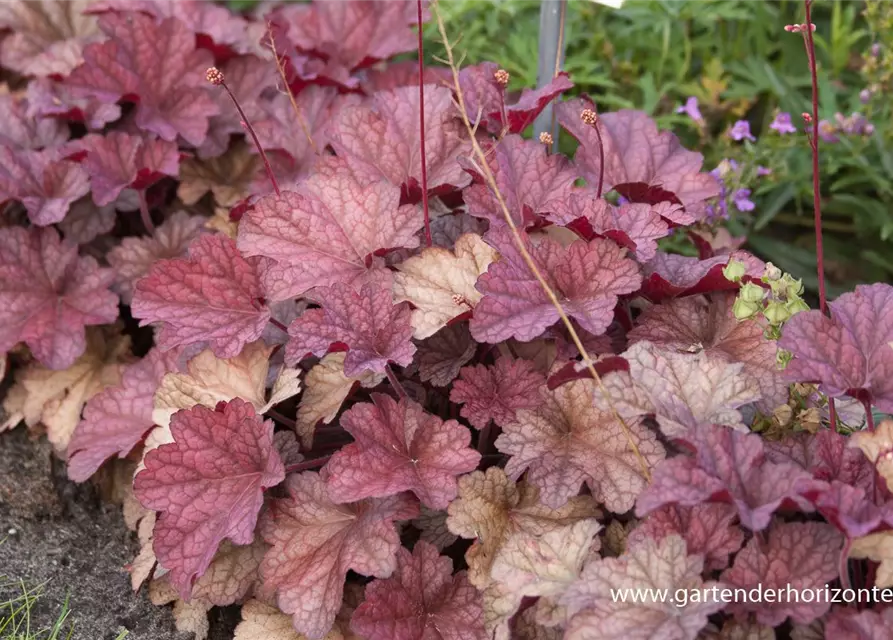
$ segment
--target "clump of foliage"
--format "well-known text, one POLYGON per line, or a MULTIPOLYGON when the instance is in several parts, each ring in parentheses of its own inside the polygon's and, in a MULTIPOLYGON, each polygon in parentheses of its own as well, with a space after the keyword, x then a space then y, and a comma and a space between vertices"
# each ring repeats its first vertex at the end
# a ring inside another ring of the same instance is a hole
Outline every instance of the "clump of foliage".
POLYGON ((865 284, 831 302, 829 313, 804 309, 798 282, 747 252, 715 220, 723 185, 677 137, 637 110, 602 113, 585 97, 557 102, 557 122, 579 145, 572 159, 554 150, 556 140, 521 137, 538 112, 573 85, 565 73, 543 88, 508 95, 509 74, 492 62, 459 69, 441 16, 436 20, 446 67, 390 59, 420 49, 417 30, 429 12, 416 2, 353 2, 264 7, 248 18, 203 2, 15 3, 0 61, 10 71, 0 188, 7 203, 0 233, 0 341, 13 381, 4 401, 7 423, 45 431, 78 483, 99 475, 117 494, 142 547, 127 570, 157 604, 173 603, 178 626, 205 638, 210 607, 243 604, 236 638, 460 638, 721 637, 782 632, 879 635, 890 620, 890 608, 833 606, 828 602, 623 602, 610 594, 615 588, 763 588, 889 587, 893 420, 875 426, 873 410, 893 411, 893 287, 865 284), (686 237, 693 255, 665 252, 661 240, 686 237))

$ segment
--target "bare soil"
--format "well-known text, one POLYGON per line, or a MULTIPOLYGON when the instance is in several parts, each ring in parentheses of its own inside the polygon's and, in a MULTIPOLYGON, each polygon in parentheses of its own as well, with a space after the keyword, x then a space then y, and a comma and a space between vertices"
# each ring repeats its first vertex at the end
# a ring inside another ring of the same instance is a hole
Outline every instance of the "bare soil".
MULTIPOLYGON (((67 479, 63 463, 56 458, 46 440, 31 440, 23 427, 0 435, 0 602, 5 602, 21 593, 18 589, 1 585, 22 580, 29 589, 45 582, 43 596, 32 611, 31 629, 53 625, 68 594, 71 612, 69 619, 75 628, 72 638, 79 640, 114 640, 123 629, 128 630, 127 640, 190 640, 194 634, 176 632, 170 607, 155 607, 144 593, 133 593, 124 567, 135 555, 138 549, 134 535, 125 527, 120 508, 103 502, 95 488, 89 484, 77 485, 67 479)), ((211 612, 211 640, 230 640, 237 616, 232 609, 211 612)))

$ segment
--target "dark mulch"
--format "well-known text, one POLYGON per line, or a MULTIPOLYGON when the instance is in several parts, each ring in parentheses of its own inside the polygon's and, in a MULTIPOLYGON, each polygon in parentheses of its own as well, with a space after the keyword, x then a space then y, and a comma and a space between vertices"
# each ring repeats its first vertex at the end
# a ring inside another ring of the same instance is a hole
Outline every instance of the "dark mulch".
MULTIPOLYGON (((93 485, 75 485, 67 480, 63 463, 55 458, 48 442, 30 440, 22 427, 0 436, 0 574, 2 584, 22 580, 30 589, 45 582, 45 593, 32 611, 32 628, 52 626, 68 594, 70 598, 70 620, 74 626, 73 638, 87 640, 113 640, 123 628, 129 631, 128 640, 191 640, 192 634, 175 632, 170 607, 155 607, 144 592, 133 594, 124 565, 133 558, 138 549, 135 537, 125 526, 119 507, 103 503, 93 485)), ((232 639, 233 615, 215 609, 212 613, 210 640, 232 639)), ((16 588, 0 586, 0 603, 21 594, 16 588)))

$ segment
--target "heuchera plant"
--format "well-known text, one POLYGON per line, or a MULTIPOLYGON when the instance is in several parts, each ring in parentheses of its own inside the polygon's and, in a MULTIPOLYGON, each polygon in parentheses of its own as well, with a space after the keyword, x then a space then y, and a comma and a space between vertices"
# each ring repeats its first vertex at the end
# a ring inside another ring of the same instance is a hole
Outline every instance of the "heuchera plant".
POLYGON ((580 144, 573 159, 554 152, 550 134, 533 141, 520 135, 546 105, 574 85, 564 73, 543 89, 512 94, 507 73, 491 62, 458 70, 442 21, 448 68, 389 61, 421 46, 417 31, 433 10, 417 2, 329 2, 269 7, 247 18, 207 2, 76 0, 61 7, 49 1, 8 3, 0 12, 0 64, 19 74, 0 98, 8 115, 1 145, 0 346, 12 383, 4 401, 7 429, 20 423, 45 431, 76 482, 101 474, 112 480, 142 547, 127 569, 157 604, 174 602, 177 625, 205 638, 211 606, 243 604, 236 638, 463 639, 774 637, 776 628, 809 637, 886 638, 893 608, 812 602, 620 601, 612 589, 800 588, 893 586, 893 421, 875 422, 873 411, 893 411, 893 287, 862 285, 821 310, 804 310, 797 282, 748 253, 712 221, 721 186, 693 152, 639 111, 602 112, 585 96, 557 103, 557 121, 580 144), (660 240, 687 231, 698 258, 664 253, 660 240))

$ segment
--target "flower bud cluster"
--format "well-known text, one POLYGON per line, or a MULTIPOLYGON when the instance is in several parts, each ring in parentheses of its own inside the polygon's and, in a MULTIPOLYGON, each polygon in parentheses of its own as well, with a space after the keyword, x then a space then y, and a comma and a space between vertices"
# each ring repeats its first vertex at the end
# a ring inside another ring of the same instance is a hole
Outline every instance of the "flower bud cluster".
MULTIPOLYGON (((769 262, 759 282, 750 281, 742 283, 733 307, 733 312, 737 320, 742 321, 760 316, 766 320, 766 338, 776 341, 781 335, 783 325, 794 315, 809 308, 802 297, 804 290, 802 281, 794 278, 769 262)), ((734 282, 741 282, 746 272, 746 265, 732 259, 723 271, 725 278, 734 282)), ((790 354, 779 349, 778 362, 779 368, 784 368, 790 360, 790 354)))

